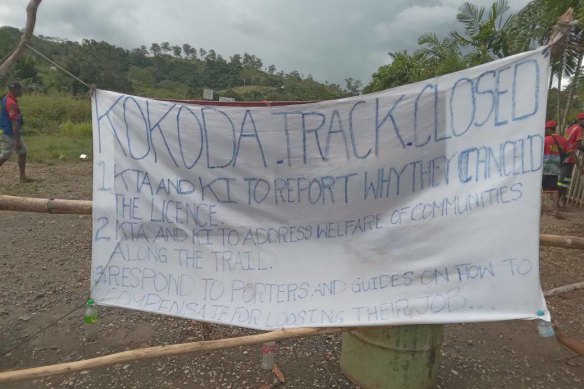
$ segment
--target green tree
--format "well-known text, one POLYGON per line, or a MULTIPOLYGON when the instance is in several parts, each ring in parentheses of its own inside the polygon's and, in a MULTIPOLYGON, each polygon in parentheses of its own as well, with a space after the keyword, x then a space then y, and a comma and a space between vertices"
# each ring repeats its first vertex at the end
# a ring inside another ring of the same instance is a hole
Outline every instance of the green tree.
POLYGON ((242 66, 242 58, 240 54, 234 54, 234 55, 230 57, 230 61, 229 61, 231 65, 236 67, 241 68, 242 66))
POLYGON ((246 67, 260 70, 261 69, 263 64, 261 60, 254 55, 251 55, 247 53, 244 53, 242 63, 243 67, 246 67))
POLYGON ((182 48, 184 55, 186 59, 196 59, 197 57, 197 50, 190 45, 191 44, 185 43, 182 48))
POLYGON ((350 77, 345 79, 346 86, 345 90, 349 93, 348 94, 353 96, 358 95, 363 87, 362 82, 359 80, 354 80, 354 79, 350 77))
POLYGON ((161 50, 163 54, 168 55, 171 51, 171 47, 169 43, 170 42, 162 42, 160 45, 161 50))
POLYGON ((212 49, 210 49, 207 54, 204 58, 206 62, 213 62, 217 60, 217 56, 216 52, 212 49))
POLYGON ((373 74, 371 83, 365 87, 363 93, 369 93, 399 86, 417 81, 423 79, 421 76, 423 68, 424 55, 419 50, 410 55, 407 51, 395 52, 388 53, 392 59, 391 64, 385 65, 380 67, 377 72, 373 74))
POLYGON ((152 43, 150 47, 150 52, 151 52, 153 56, 157 57, 161 55, 162 53, 162 51, 160 45, 157 43, 152 43))
POLYGON ((37 62, 32 56, 25 55, 17 62, 15 67, 14 72, 15 77, 23 81, 25 80, 30 85, 38 88, 40 81, 37 68, 37 62))

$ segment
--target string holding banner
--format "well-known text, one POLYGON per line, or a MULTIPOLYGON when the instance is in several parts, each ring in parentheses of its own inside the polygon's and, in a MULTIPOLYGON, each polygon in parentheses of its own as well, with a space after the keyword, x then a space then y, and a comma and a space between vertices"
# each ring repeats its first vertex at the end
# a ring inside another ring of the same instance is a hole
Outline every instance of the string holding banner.
POLYGON ((535 317, 537 310, 545 308, 538 276, 538 233, 543 135, 550 54, 544 48, 427 81, 366 96, 291 106, 263 107, 212 107, 158 101, 100 90, 93 96, 94 158, 94 224, 91 295, 97 303, 258 329, 484 321, 535 317))

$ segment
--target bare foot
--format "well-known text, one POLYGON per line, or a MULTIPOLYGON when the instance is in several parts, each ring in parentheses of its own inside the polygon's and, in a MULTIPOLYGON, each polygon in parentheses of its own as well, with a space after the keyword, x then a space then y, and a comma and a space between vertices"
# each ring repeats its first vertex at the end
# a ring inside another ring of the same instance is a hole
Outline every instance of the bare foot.
POLYGON ((24 176, 26 177, 21 177, 20 179, 20 183, 27 183, 35 181, 35 180, 31 178, 24 176))
POLYGON ((565 220, 567 218, 561 214, 557 211, 554 211, 552 214, 552 216, 556 218, 561 220, 565 220))

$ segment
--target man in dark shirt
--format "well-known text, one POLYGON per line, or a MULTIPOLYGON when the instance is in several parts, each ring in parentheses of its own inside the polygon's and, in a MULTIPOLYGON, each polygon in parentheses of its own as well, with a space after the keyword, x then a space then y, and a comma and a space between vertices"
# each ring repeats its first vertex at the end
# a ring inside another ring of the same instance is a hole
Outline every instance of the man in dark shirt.
POLYGON ((23 89, 20 83, 16 82, 11 82, 8 86, 8 93, 2 97, 0 109, 0 166, 2 166, 10 157, 15 150, 18 156, 18 163, 21 183, 30 181, 25 172, 26 168, 27 149, 22 136, 22 127, 23 121, 21 112, 18 103, 18 97, 22 96, 23 89))

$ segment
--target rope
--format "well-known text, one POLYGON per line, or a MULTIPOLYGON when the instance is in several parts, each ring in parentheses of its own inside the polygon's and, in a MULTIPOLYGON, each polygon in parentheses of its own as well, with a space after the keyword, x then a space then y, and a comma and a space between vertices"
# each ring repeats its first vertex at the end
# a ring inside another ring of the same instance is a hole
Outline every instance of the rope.
POLYGON ((71 73, 63 67, 46 56, 42 54, 42 53, 35 49, 27 43, 25 45, 31 50, 41 57, 49 62, 76 80, 90 89, 93 87, 91 86, 76 76, 71 73))

